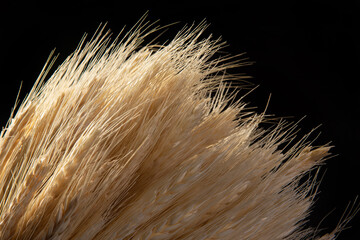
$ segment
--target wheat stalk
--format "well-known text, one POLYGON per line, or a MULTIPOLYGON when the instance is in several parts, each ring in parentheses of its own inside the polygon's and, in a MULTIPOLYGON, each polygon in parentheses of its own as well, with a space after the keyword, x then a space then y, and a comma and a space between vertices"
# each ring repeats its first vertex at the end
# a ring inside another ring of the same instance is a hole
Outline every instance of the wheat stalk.
MULTIPOLYGON (((302 140, 287 151, 280 147, 291 138, 292 127, 281 122, 271 131, 260 129, 259 124, 266 120, 265 115, 249 112, 242 101, 229 97, 227 80, 232 80, 236 77, 223 73, 226 69, 244 64, 224 58, 211 60, 212 56, 225 45, 220 40, 200 39, 206 24, 185 28, 167 45, 148 44, 141 47, 146 36, 160 29, 141 20, 123 39, 110 42, 110 34, 101 28, 87 44, 84 38, 74 53, 65 60, 44 84, 45 76, 53 62, 49 61, 29 94, 0 135, 0 239, 222 239, 299 239, 311 237, 314 230, 301 227, 313 202, 315 183, 310 180, 300 184, 302 176, 320 164, 328 154, 329 146, 314 147, 302 140)), ((320 239, 332 239, 343 226, 339 225, 334 231, 320 239)))

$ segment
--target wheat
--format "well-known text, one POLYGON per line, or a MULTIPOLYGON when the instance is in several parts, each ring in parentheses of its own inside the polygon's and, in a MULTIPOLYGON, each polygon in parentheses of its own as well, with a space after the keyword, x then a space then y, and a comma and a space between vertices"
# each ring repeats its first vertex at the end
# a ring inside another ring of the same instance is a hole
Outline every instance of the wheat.
MULTIPOLYGON (((285 151, 282 147, 291 137, 292 127, 281 122, 271 131, 258 127, 266 118, 265 114, 256 114, 246 110, 246 105, 228 94, 229 85, 227 81, 235 78, 224 70, 244 64, 225 58, 211 60, 214 54, 225 45, 219 40, 199 39, 207 25, 202 23, 195 27, 184 28, 168 45, 149 44, 141 46, 145 37, 161 28, 141 22, 122 39, 110 43, 110 34, 101 28, 87 44, 84 38, 74 53, 65 60, 44 84, 45 76, 53 62, 48 62, 33 88, 0 135, 0 239, 222 239, 298 239, 311 237, 315 230, 302 228, 313 202, 315 183, 310 180, 300 184, 303 175, 319 165, 328 154, 329 146, 313 147, 304 140, 285 151)), ((340 227, 320 239, 331 239, 340 227)))

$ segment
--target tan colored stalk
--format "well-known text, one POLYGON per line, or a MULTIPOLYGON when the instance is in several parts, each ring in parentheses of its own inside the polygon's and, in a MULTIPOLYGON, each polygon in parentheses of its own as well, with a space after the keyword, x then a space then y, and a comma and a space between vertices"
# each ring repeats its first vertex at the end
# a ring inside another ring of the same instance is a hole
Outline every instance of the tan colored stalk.
MULTIPOLYGON (((301 228, 313 202, 314 181, 299 185, 302 176, 319 165, 328 154, 329 146, 313 147, 302 141, 289 150, 281 149, 282 144, 290 139, 291 126, 286 128, 281 122, 273 131, 262 130, 258 125, 266 119, 265 115, 248 112, 240 100, 235 101, 226 93, 229 86, 225 82, 236 78, 223 72, 227 69, 241 65, 242 61, 230 62, 225 58, 209 60, 224 44, 210 38, 200 40, 205 24, 185 29, 165 46, 147 45, 140 47, 144 37, 157 29, 148 30, 149 26, 141 23, 119 43, 109 43, 108 33, 98 32, 88 44, 82 41, 79 47, 55 72, 47 81, 43 82, 46 69, 1 135, 0 144, 0 240, 39 239, 153 239, 299 239, 311 237, 314 230, 301 228)), ((331 239, 341 226, 320 239, 331 239)))

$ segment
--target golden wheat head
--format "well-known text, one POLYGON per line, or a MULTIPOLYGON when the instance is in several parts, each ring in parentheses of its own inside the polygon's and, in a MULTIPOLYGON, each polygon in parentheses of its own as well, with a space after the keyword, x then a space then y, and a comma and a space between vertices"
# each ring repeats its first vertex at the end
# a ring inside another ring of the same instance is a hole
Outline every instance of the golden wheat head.
MULTIPOLYGON (((139 24, 121 40, 109 41, 109 33, 98 32, 87 44, 83 39, 74 53, 65 60, 45 83, 44 78, 53 62, 48 63, 28 95, 1 133, 0 144, 0 240, 31 239, 106 239, 291 239, 316 238, 312 229, 305 229, 303 225, 313 201, 315 183, 311 181, 300 182, 305 173, 318 166, 328 154, 329 146, 312 147, 303 140, 284 150, 281 146, 290 139, 292 126, 279 122, 271 131, 259 128, 266 116, 249 112, 241 101, 228 94, 227 80, 233 80, 234 76, 226 74, 225 70, 240 64, 225 58, 210 60, 225 44, 211 38, 199 38, 206 25, 186 28, 166 45, 143 44, 144 37, 158 29, 145 24, 139 24)), ((334 232, 320 239, 332 239, 339 226, 334 232)))

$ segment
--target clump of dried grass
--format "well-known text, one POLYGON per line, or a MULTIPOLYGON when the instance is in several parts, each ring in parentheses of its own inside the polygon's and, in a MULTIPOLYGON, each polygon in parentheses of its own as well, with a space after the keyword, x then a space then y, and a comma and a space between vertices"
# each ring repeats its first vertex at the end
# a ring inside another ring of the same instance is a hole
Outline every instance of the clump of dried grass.
MULTIPOLYGON (((278 146, 290 139, 292 126, 280 123, 271 131, 262 130, 258 125, 265 120, 264 114, 249 113, 241 101, 228 96, 226 80, 234 78, 222 71, 240 64, 223 59, 209 61, 216 51, 224 46, 222 42, 208 38, 200 40, 205 24, 185 29, 165 46, 147 45, 141 47, 144 37, 157 29, 145 24, 140 24, 119 43, 111 43, 107 34, 97 33, 91 41, 85 44, 83 39, 78 48, 54 73, 44 85, 43 81, 49 67, 45 68, 32 90, 1 134, 0 149, 0 239, 221 239, 299 239, 312 236, 314 230, 302 228, 303 220, 308 216, 313 200, 315 183, 310 181, 300 184, 301 177, 322 162, 328 154, 329 146, 313 147, 302 141, 285 151, 278 146), (211 98, 209 91, 216 94, 211 98)), ((322 239, 331 239, 340 226, 322 239)))

